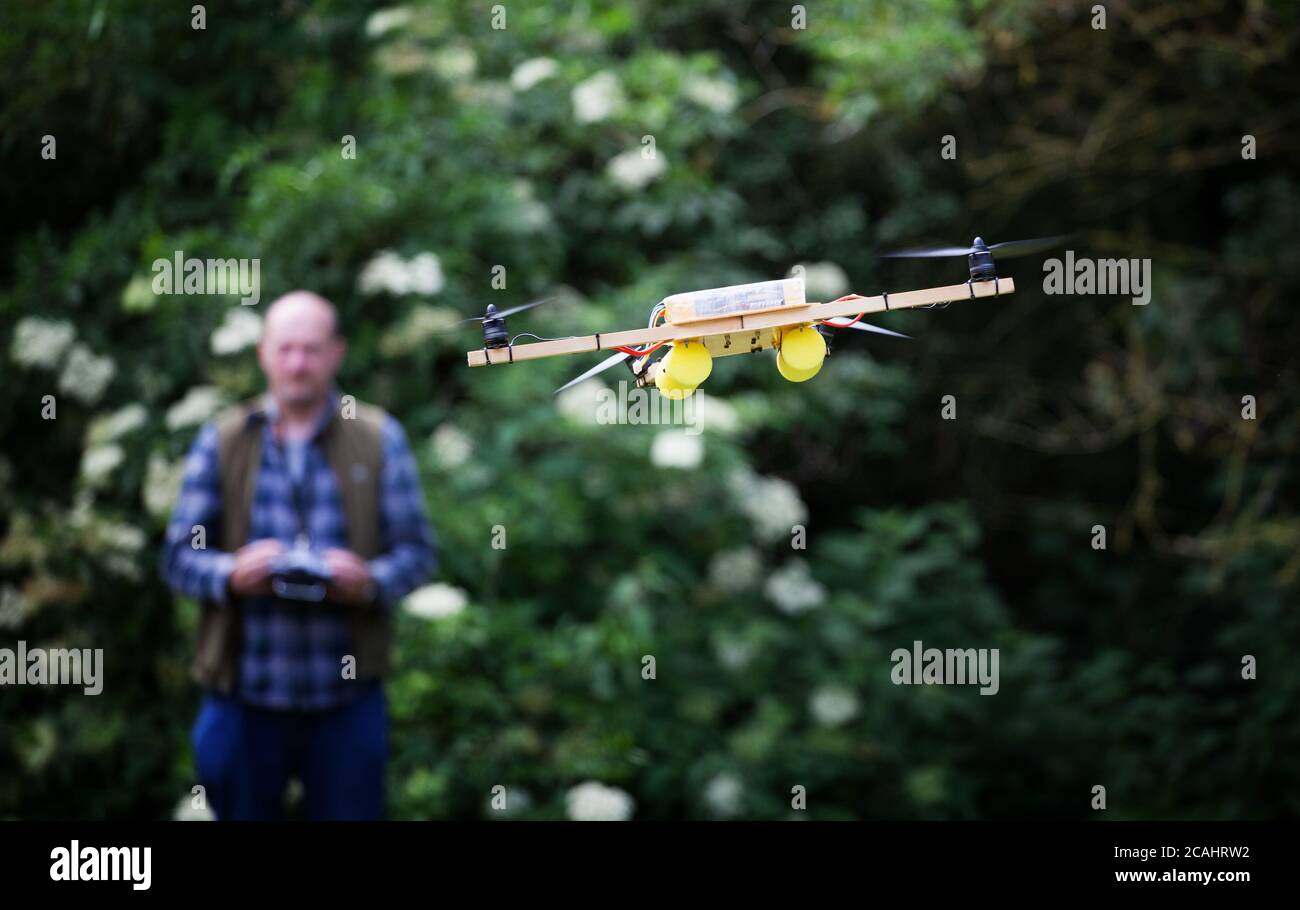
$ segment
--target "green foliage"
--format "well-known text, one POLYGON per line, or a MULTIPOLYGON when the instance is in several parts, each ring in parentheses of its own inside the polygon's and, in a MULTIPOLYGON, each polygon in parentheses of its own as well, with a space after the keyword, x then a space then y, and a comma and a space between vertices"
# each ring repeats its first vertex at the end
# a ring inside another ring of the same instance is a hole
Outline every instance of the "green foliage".
POLYGON ((563 818, 570 789, 592 779, 628 792, 638 818, 1088 817, 1091 786, 1107 786, 1110 818, 1295 816, 1297 695, 1296 337, 1288 306, 1300 281, 1290 249, 1300 223, 1294 131, 1283 132, 1294 83, 1295 13, 1285 3, 1239 15, 1206 6, 1168 15, 1112 9, 1108 31, 1091 30, 1086 9, 944 1, 808 5, 806 29, 791 28, 789 5, 711 2, 511 4, 503 31, 486 2, 290 4, 271 16, 254 1, 209 6, 207 30, 191 30, 189 11, 152 3, 63 1, 0 11, 0 152, 10 224, 0 263, 0 644, 104 648, 106 688, 94 701, 54 689, 5 691, 0 707, 0 817, 168 817, 195 781, 186 735, 198 695, 186 676, 195 607, 164 592, 153 565, 182 457, 204 415, 261 387, 234 296, 153 294, 151 263, 172 256, 260 258, 263 300, 306 286, 337 302, 351 347, 341 384, 399 415, 414 442, 441 551, 440 579, 398 616, 389 806, 395 818, 489 818, 492 787, 505 786, 510 815, 563 818), (703 432, 595 423, 590 388, 554 398, 550 391, 587 366, 581 357, 470 372, 463 357, 476 338, 444 331, 457 318, 550 292, 560 299, 510 324, 546 336, 640 326, 651 304, 672 292, 779 276, 805 264, 813 296, 930 286, 964 278, 961 262, 877 265, 880 250, 921 240, 1048 235, 1074 228, 1090 255, 1152 257, 1157 275, 1154 302, 1044 296, 1034 265, 1007 264, 1018 294, 1002 302, 887 316, 917 342, 844 337, 814 382, 787 385, 765 356, 720 360, 704 390, 703 432), (1000 691, 892 684, 892 651, 925 646, 1001 649, 1000 691), (433 253, 440 279, 413 291, 362 278, 381 263, 433 253), (1261 142, 1258 160, 1239 159, 1245 131, 1261 142), (958 420, 939 419, 940 396, 957 396, 958 420), (939 157, 943 135, 959 137, 957 161, 939 157), (1094 523, 1108 528, 1108 550, 1089 546, 1094 523), (1259 680, 1241 679, 1244 654, 1258 658, 1259 680), (1240 419, 1245 394, 1257 396, 1259 419, 1240 419), (44 134, 57 136, 57 160, 40 159, 44 134), (807 813, 790 808, 794 786, 807 788, 807 813), (791 548, 793 525, 807 526, 807 550, 791 548), (57 420, 41 419, 44 395, 57 396, 57 420))

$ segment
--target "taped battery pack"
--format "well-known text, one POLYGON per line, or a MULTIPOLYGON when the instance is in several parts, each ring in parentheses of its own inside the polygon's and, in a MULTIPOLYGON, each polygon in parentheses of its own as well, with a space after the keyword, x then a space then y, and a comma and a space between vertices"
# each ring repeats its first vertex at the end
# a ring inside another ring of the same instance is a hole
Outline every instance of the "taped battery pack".
POLYGON ((807 307, 803 278, 797 277, 702 290, 668 296, 664 301, 667 321, 672 324, 683 324, 731 316, 807 307))

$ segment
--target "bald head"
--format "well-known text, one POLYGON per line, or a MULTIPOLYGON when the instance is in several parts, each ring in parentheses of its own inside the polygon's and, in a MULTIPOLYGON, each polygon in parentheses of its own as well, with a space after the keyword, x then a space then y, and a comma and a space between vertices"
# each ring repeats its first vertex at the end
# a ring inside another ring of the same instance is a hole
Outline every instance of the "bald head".
POLYGON ((277 298, 267 309, 261 341, 258 346, 259 362, 267 379, 269 392, 287 412, 311 412, 325 400, 346 351, 346 344, 339 334, 336 309, 328 300, 310 291, 296 290, 277 298))
POLYGON ((331 302, 316 293, 305 290, 295 290, 281 296, 272 302, 267 310, 265 318, 265 333, 270 333, 275 326, 301 324, 306 322, 319 323, 322 319, 328 327, 328 335, 333 336, 338 334, 337 311, 331 302))

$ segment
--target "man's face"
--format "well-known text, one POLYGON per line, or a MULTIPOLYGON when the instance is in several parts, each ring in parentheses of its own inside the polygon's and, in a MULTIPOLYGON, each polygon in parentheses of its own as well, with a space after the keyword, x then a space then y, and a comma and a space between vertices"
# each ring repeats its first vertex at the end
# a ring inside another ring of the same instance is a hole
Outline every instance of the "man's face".
POLYGON ((267 380, 269 391, 276 400, 289 407, 313 405, 324 398, 343 359, 346 344, 336 335, 333 316, 325 307, 312 300, 284 300, 268 313, 262 340, 258 348, 259 361, 267 380))

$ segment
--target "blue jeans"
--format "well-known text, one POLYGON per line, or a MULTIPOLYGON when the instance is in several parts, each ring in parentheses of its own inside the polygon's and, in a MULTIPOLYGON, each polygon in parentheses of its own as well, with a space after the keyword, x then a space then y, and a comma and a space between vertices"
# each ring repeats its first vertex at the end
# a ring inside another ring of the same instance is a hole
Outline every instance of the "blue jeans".
POLYGON ((322 711, 279 711, 248 705, 234 698, 212 693, 205 694, 192 734, 200 783, 218 820, 273 820, 283 816, 286 788, 291 775, 302 781, 305 816, 321 820, 366 820, 383 818, 388 723, 386 700, 382 685, 374 683, 369 691, 351 705, 322 711))

